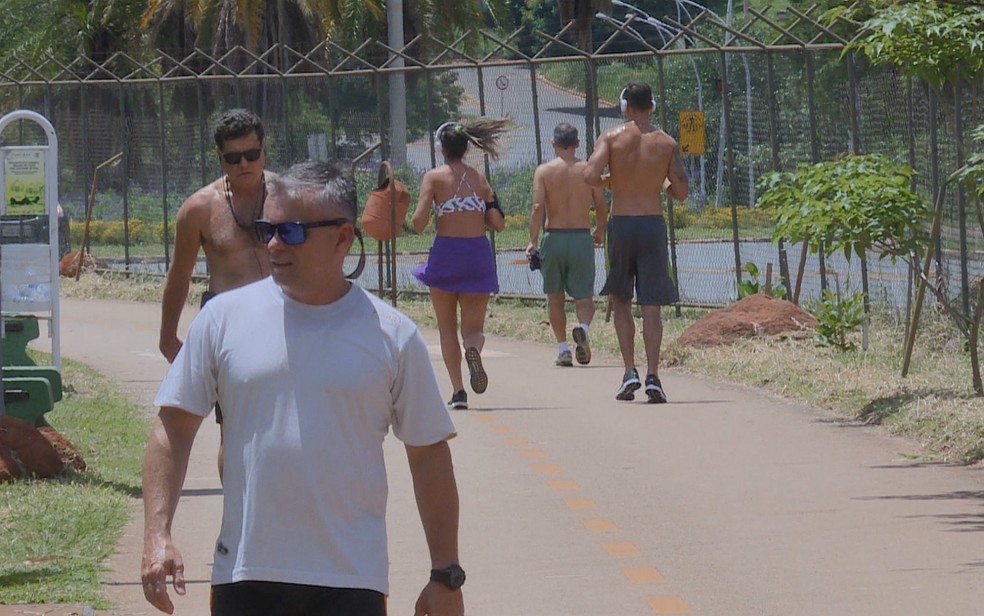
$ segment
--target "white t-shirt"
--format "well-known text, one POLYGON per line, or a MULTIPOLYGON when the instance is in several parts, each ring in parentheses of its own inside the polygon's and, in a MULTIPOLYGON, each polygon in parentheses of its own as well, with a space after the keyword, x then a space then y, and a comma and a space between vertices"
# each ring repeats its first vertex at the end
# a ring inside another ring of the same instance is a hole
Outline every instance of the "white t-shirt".
POLYGON ((293 301, 269 278, 215 296, 194 319, 182 348, 159 389, 155 403, 207 417, 216 401, 222 406, 225 445, 223 520, 215 551, 212 584, 252 580, 375 590, 388 594, 388 563, 385 515, 387 488, 382 443, 391 426, 396 437, 410 446, 429 445, 455 436, 455 429, 435 378, 425 343, 412 320, 355 285, 339 300, 319 307, 293 301))

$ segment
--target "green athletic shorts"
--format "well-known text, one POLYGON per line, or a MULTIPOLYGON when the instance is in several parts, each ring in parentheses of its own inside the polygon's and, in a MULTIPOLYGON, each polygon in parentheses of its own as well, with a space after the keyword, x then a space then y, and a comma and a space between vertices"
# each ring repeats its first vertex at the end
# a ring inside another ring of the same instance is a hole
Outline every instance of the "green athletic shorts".
POLYGON ((587 229, 549 229, 545 232, 541 247, 543 286, 544 293, 551 294, 565 292, 574 299, 591 298, 594 293, 595 269, 594 240, 587 229))

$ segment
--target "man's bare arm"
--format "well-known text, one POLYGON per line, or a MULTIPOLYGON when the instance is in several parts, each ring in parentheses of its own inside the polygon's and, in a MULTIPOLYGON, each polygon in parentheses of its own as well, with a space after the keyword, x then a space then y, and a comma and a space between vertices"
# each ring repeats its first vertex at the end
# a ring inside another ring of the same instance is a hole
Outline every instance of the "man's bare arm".
POLYGON ((667 194, 672 198, 678 201, 682 201, 686 200, 689 194, 689 179, 684 168, 680 157, 679 148, 675 146, 667 177, 669 184, 666 189, 667 194))
POLYGON ((181 349, 181 343, 176 334, 182 310, 187 300, 191 279, 202 243, 203 230, 200 215, 195 209, 203 206, 200 201, 208 199, 203 195, 195 194, 179 208, 176 219, 174 251, 172 261, 166 277, 162 299, 162 312, 159 342, 160 351, 170 363, 181 349))
POLYGON ((143 468, 143 493, 145 520, 144 531, 144 548, 141 574, 145 598, 162 612, 173 613, 174 607, 167 591, 167 577, 171 576, 174 589, 180 595, 185 594, 184 567, 182 557, 171 539, 171 527, 185 477, 192 445, 202 421, 201 417, 177 409, 164 407, 154 423, 146 451, 143 468))
POLYGON ((603 245, 605 236, 608 216, 608 208, 603 189, 595 187, 592 190, 592 201, 593 199, 596 215, 596 226, 593 235, 594 241, 596 245, 603 245))
POLYGON ((424 175, 420 188, 417 205, 412 218, 412 225, 416 233, 421 233, 426 227, 430 219, 431 207, 434 198, 432 177, 429 173, 424 175))
POLYGON ((593 187, 604 187, 607 176, 603 173, 609 164, 610 154, 607 136, 603 134, 596 142, 594 151, 589 158, 583 173, 584 181, 589 185, 593 187))
MULTIPOLYGON (((417 504, 430 554, 431 568, 442 568, 459 563, 458 548, 459 502, 450 449, 446 440, 435 444, 420 447, 406 445, 407 455, 417 504)), ((429 581, 421 593, 416 605, 415 614, 446 614, 450 616, 461 616, 464 612, 461 590, 452 590, 439 583, 429 581)))
POLYGON ((532 205, 529 225, 530 243, 526 251, 528 256, 532 249, 537 247, 541 231, 545 223, 546 211, 546 190, 542 175, 543 175, 542 167, 538 167, 534 172, 532 196, 532 205))

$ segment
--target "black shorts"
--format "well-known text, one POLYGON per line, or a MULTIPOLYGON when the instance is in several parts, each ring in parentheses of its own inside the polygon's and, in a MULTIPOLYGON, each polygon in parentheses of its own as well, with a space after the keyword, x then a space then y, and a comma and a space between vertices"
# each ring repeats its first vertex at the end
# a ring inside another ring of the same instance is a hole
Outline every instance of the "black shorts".
POLYGON ((601 294, 611 294, 625 301, 632 301, 634 288, 639 305, 668 305, 678 301, 678 292, 669 272, 669 263, 667 243, 667 229, 664 217, 660 215, 641 216, 611 216, 608 222, 608 248, 610 267, 607 279, 601 294))
POLYGON ((211 616, 386 616, 386 596, 377 591, 364 589, 336 588, 262 581, 246 581, 234 583, 211 586, 211 616))

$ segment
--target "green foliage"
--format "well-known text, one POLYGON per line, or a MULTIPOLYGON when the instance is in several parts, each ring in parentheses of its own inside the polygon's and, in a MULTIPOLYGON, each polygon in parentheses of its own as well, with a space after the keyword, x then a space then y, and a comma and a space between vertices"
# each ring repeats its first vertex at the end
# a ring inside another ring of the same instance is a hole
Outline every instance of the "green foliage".
POLYGON ((685 203, 677 203, 673 205, 672 216, 673 229, 684 229, 693 224, 694 216, 685 203))
MULTIPOLYGON (((967 167, 955 174, 954 179, 963 183, 981 199, 984 200, 984 152, 978 152, 970 155, 967 160, 967 167)), ((984 146, 984 123, 975 129, 972 134, 975 140, 984 146)))
MULTIPOLYGON (((760 271, 755 263, 750 261, 745 264, 744 268, 748 274, 748 278, 743 278, 738 285, 738 294, 740 298, 765 292, 765 284, 759 281, 760 271)), ((787 289, 781 281, 772 286, 770 293, 771 297, 778 298, 786 297, 787 289)))
POLYGON ((758 188, 763 191, 759 199, 760 206, 775 208, 776 226, 774 237, 776 241, 783 237, 792 242, 808 239, 811 252, 819 252, 822 245, 827 255, 841 250, 848 260, 852 254, 862 255, 876 248, 882 257, 895 258, 923 252, 931 241, 923 227, 932 211, 909 187, 913 171, 909 166, 893 164, 880 155, 846 156, 840 160, 812 165, 801 164, 795 172, 771 173, 759 177, 758 188))
POLYGON ((532 206, 532 188, 535 166, 530 165, 516 169, 497 170, 492 173, 489 179, 491 185, 496 192, 504 214, 518 214, 528 217, 532 206))
POLYGON ((857 294, 842 300, 829 289, 824 289, 823 297, 816 309, 812 311, 819 322, 816 328, 815 345, 822 347, 834 347, 844 351, 855 349, 856 344, 848 339, 848 335, 853 332, 864 323, 865 318, 864 309, 864 293, 857 294))
MULTIPOLYGON (((739 228, 762 227, 772 226, 774 211, 768 204, 760 204, 759 208, 750 208, 745 205, 735 205, 739 228)), ((695 217, 694 226, 710 229, 731 229, 733 225, 731 207, 727 205, 717 207, 706 207, 695 217)))
POLYGON ((972 82, 984 72, 984 11, 978 6, 963 6, 931 0, 919 0, 914 2, 893 4, 879 8, 864 23, 865 36, 858 38, 846 47, 845 52, 859 48, 875 64, 892 64, 907 74, 918 75, 937 88, 960 77, 972 82))

